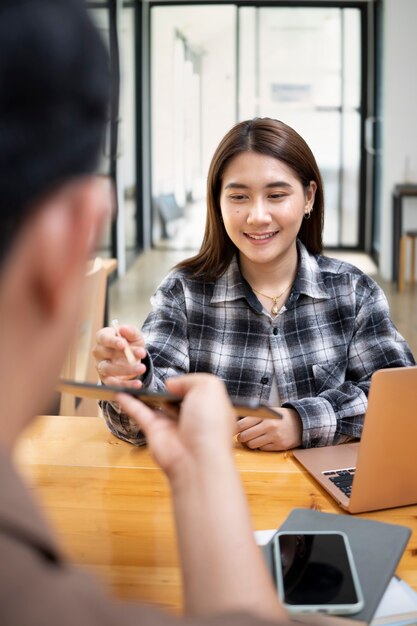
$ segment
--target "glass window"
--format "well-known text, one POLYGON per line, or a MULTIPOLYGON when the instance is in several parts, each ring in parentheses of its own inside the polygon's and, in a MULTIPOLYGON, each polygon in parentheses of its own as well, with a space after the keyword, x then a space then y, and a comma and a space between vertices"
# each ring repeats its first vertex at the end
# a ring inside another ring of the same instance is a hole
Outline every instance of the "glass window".
POLYGON ((322 174, 325 188, 325 207, 324 240, 326 246, 358 246, 360 138, 360 12, 355 9, 321 8, 264 8, 242 7, 239 12, 240 26, 239 119, 257 116, 266 116, 280 119, 291 126, 304 137, 314 153, 322 174))
POLYGON ((152 190, 154 214, 153 240, 169 247, 198 247, 201 240, 205 209, 205 184, 209 164, 218 141, 236 121, 261 116, 277 118, 294 127, 307 141, 316 157, 324 180, 325 192, 324 242, 326 246, 359 246, 361 107, 361 13, 359 9, 326 7, 258 7, 226 5, 153 6, 151 14, 152 156, 152 190))
POLYGON ((167 247, 194 248, 200 245, 205 219, 205 185, 209 164, 217 144, 228 129, 236 122, 236 7, 213 5, 157 6, 151 10, 151 117, 153 232, 153 243, 167 247))

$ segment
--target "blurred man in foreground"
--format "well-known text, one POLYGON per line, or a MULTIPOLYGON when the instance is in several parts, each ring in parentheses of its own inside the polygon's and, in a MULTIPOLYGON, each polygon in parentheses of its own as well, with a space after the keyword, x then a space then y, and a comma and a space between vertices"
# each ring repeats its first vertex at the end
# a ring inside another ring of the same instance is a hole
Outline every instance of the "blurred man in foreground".
MULTIPOLYGON (((0 623, 8 626, 89 625, 175 624, 178 620, 150 608, 121 604, 109 598, 89 578, 70 566, 64 559, 40 513, 12 465, 14 443, 31 418, 47 408, 77 320, 87 259, 93 252, 109 209, 101 180, 92 176, 98 159, 107 113, 109 82, 107 59, 103 44, 91 24, 81 0, 2 0, 0 7, 0 389, 1 404, 0 422, 0 623)), ((254 539, 247 506, 233 460, 231 448, 233 421, 231 406, 221 383, 212 377, 196 375, 168 382, 170 390, 184 396, 179 424, 154 413, 130 397, 120 397, 121 405, 146 432, 153 454, 169 479, 173 498, 184 583, 185 609, 192 624, 260 624, 262 619, 277 620, 285 617, 254 539)))

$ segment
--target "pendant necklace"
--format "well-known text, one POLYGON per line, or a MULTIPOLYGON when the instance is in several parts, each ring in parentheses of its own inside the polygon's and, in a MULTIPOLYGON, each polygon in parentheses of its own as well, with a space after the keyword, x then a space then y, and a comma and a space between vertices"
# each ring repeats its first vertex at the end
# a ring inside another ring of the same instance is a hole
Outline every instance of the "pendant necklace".
POLYGON ((274 315, 277 315, 279 311, 278 304, 278 302, 282 295, 291 287, 292 283, 286 287, 280 294, 274 296, 270 296, 264 293, 257 290, 252 287, 253 291, 273 301, 274 303, 271 309, 271 313, 274 315))

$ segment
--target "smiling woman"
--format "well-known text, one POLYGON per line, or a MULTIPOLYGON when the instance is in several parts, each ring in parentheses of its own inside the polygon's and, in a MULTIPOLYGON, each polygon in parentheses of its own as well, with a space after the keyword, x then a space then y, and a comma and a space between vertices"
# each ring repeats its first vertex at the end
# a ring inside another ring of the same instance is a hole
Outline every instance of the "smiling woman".
POLYGON ((221 213, 226 233, 239 251, 240 270, 267 310, 271 307, 271 313, 276 315, 279 311, 278 306, 295 279, 298 261, 296 241, 303 219, 311 215, 317 183, 311 180, 305 188, 293 171, 284 163, 272 157, 249 151, 237 155, 225 168, 220 198, 221 213), (269 296, 262 292, 273 294, 269 296))
MULTIPOLYGON (((383 292, 373 280, 354 266, 322 255, 323 185, 314 156, 303 138, 284 123, 270 119, 255 119, 239 123, 228 132, 215 151, 208 174, 206 230, 201 249, 197 255, 178 264, 160 285, 152 299, 153 308, 141 331, 131 326, 121 326, 119 337, 110 328, 99 332, 95 355, 102 383, 163 389, 167 378, 190 372, 207 372, 217 374, 225 383, 232 399, 253 398, 268 403, 282 414, 282 420, 262 420, 249 415, 238 422, 236 429, 240 442, 253 449, 275 450, 336 444, 361 435, 371 376, 377 369, 415 364, 407 345, 390 320, 387 302, 383 292), (134 364, 127 363, 123 351, 129 342, 137 360, 134 364)), ((108 426, 118 436, 138 445, 145 443, 143 435, 114 404, 106 403, 103 407, 108 426)))
MULTIPOLYGON (((224 227, 222 197, 227 187, 232 184, 235 191, 240 191, 251 182, 258 186, 260 179, 270 192, 269 197, 288 196, 291 190, 302 188, 304 194, 305 216, 309 220, 309 224, 302 220, 293 242, 298 237, 311 254, 322 253, 323 210, 324 206, 322 178, 313 154, 304 139, 292 128, 280 121, 267 118, 258 118, 236 124, 222 139, 215 152, 210 165, 207 184, 207 215, 205 235, 200 251, 196 256, 181 263, 176 267, 187 268, 197 275, 201 275, 208 279, 213 279, 225 272, 232 259, 240 250, 230 238, 224 227), (243 172, 239 166, 247 165, 243 172), (242 176, 250 177, 245 181, 242 176), (251 169, 256 167, 256 173, 251 169), (224 179, 229 174, 229 180, 224 179)), ((244 194, 231 194, 242 201, 244 194)), ((256 232, 256 228, 252 226, 251 231, 256 232)))

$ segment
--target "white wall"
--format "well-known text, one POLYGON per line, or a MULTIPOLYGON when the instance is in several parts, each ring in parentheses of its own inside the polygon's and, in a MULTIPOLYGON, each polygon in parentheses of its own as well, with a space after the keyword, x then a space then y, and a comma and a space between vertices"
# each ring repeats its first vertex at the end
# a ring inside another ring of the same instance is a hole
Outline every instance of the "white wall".
MULTIPOLYGON (((417 22, 417 0, 384 0, 384 48, 383 71, 383 125, 382 138, 383 142, 382 173, 381 238, 380 269, 384 278, 391 279, 392 247, 392 190, 395 184, 405 182, 406 171, 406 159, 410 162, 409 182, 417 182, 417 82, 416 78, 417 46, 416 26, 417 22)), ((417 228, 417 199, 406 199, 404 206, 404 228, 417 228)))

